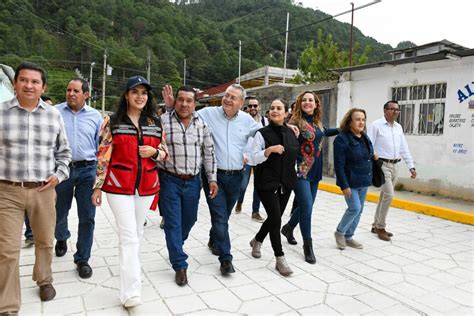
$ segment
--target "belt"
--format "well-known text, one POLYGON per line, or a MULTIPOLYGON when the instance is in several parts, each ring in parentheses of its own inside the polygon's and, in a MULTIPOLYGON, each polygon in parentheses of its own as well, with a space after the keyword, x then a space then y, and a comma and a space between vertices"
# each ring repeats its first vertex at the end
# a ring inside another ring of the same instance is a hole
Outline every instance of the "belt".
POLYGON ((27 188, 35 188, 43 186, 46 183, 44 182, 16 182, 5 180, 0 180, 0 183, 8 184, 9 185, 22 187, 27 188))
POLYGON ((229 170, 217 169, 217 173, 223 173, 223 174, 232 176, 233 175, 237 175, 242 173, 243 169, 237 170, 229 170))
POLYGON ((68 165, 71 167, 82 167, 94 165, 97 162, 94 160, 90 161, 84 160, 80 160, 82 161, 73 161, 68 165))
POLYGON ((178 174, 162 169, 160 169, 160 171, 165 173, 182 180, 189 180, 194 177, 196 176, 194 175, 186 175, 178 174))
POLYGON ((401 159, 391 159, 379 158, 380 160, 384 162, 391 163, 395 164, 401 161, 401 159))

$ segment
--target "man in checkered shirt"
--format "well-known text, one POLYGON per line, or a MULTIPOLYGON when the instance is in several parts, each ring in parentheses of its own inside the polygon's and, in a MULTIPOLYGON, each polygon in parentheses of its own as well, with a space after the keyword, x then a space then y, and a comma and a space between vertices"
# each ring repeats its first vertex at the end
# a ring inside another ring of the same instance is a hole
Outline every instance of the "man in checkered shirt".
POLYGON ((0 103, 0 274, 0 313, 19 313, 21 299, 19 273, 19 260, 23 220, 26 209, 33 230, 35 241, 35 262, 32 277, 40 288, 40 297, 43 302, 55 298, 56 292, 52 284, 52 271, 51 267, 56 215, 55 207, 56 193, 54 189, 57 184, 69 177, 69 166, 71 159, 71 150, 67 140, 63 121, 58 110, 42 101, 40 97, 46 87, 46 73, 40 66, 30 63, 22 63, 16 70, 14 80, 16 95, 13 99, 0 103))

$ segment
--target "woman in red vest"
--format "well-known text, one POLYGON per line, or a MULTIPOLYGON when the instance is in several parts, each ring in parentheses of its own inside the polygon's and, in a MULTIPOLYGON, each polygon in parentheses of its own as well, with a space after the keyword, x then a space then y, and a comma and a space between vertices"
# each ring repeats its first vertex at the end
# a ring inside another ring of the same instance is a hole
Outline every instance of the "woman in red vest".
POLYGON ((157 114, 157 106, 151 91, 151 87, 145 78, 138 76, 133 76, 128 79, 125 90, 121 95, 116 113, 105 118, 101 130, 98 154, 97 178, 92 197, 92 201, 96 206, 100 206, 102 201, 102 191, 106 192, 108 203, 114 213, 119 237, 120 279, 120 300, 125 307, 131 307, 141 304, 141 267, 139 257, 140 242, 143 235, 143 225, 147 212, 159 190, 159 180, 156 160, 166 160, 168 156, 164 134, 160 120, 157 114))

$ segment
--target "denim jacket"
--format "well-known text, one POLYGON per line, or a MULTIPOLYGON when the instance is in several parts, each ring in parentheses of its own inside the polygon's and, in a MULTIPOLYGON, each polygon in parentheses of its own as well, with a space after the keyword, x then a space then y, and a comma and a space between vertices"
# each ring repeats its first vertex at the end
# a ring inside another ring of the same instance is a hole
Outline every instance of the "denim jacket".
POLYGON ((350 187, 354 188, 366 187, 372 184, 372 158, 374 153, 372 144, 367 135, 363 133, 361 138, 356 137, 352 132, 341 132, 336 138, 334 142, 334 164, 336 175, 336 184, 343 190, 350 187), (369 148, 365 145, 368 144, 369 148))

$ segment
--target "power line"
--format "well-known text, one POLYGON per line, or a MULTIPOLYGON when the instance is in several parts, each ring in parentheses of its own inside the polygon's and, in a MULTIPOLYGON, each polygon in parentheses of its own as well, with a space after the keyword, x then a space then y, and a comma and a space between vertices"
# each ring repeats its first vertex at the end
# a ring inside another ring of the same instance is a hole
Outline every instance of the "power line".
MULTIPOLYGON (((303 25, 288 30, 288 33, 296 31, 310 26, 328 21, 348 13, 352 13, 352 9, 334 15, 330 15, 327 17, 320 20, 303 25)), ((286 34, 286 31, 271 35, 258 39, 246 42, 242 42, 241 46, 247 45, 252 43, 257 42, 278 36, 285 34, 286 34)), ((381 0, 376 0, 372 2, 364 5, 362 5, 354 8, 353 11, 355 11, 366 7, 377 3, 381 2, 381 0)), ((236 45, 238 46, 234 46, 234 48, 238 48, 240 46, 236 45)))

